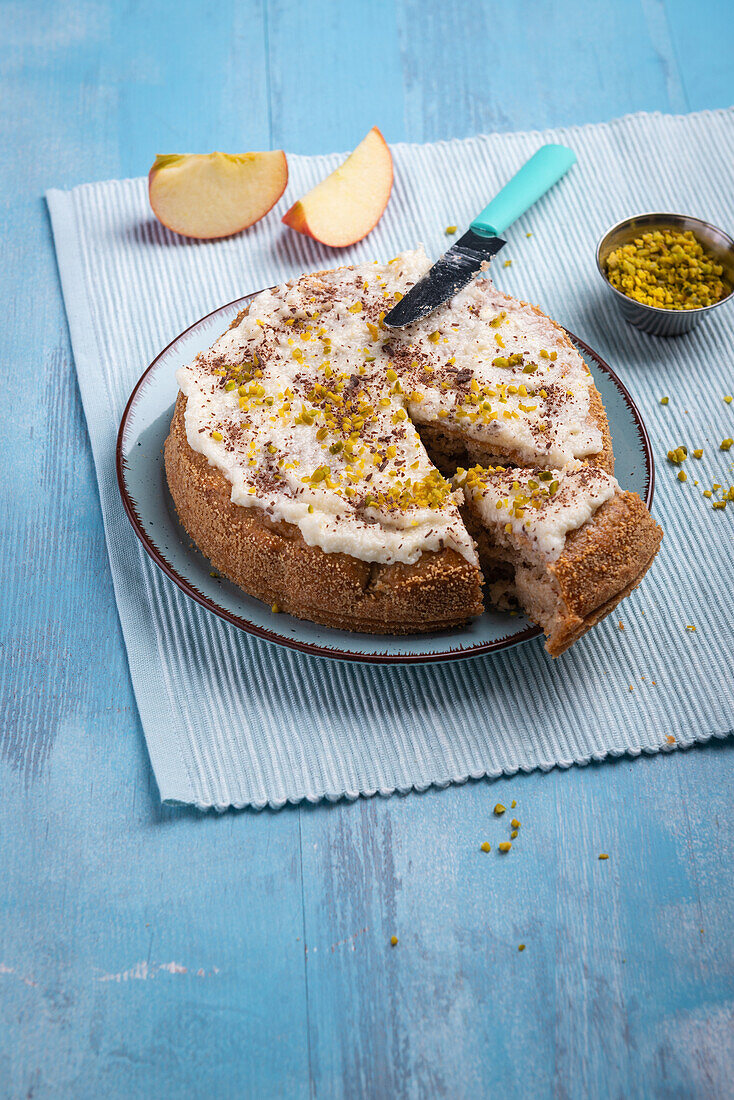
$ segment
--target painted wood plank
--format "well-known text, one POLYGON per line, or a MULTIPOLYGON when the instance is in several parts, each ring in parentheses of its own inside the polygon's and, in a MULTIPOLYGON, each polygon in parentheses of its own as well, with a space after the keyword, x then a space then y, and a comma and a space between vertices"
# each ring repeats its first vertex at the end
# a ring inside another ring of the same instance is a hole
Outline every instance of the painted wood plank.
POLYGON ((674 58, 655 17, 660 4, 628 0, 610 4, 600 0, 567 0, 562 4, 545 1, 531 4, 477 4, 468 9, 420 0, 408 0, 400 6, 400 38, 405 68, 406 126, 413 140, 434 140, 480 132, 532 129, 583 122, 602 121, 639 110, 685 110, 676 82, 674 58))
POLYGON ((388 142, 406 139, 403 111, 403 64, 397 30, 396 5, 393 0, 373 0, 369 3, 303 3, 298 0, 267 0, 267 25, 273 143, 298 153, 325 153, 352 149, 374 124, 380 126, 388 142))
POLYGON ((730 814, 723 820, 732 778, 732 753, 723 746, 674 757, 662 756, 468 786, 413 798, 363 803, 349 816, 336 811, 303 813, 304 881, 312 884, 305 897, 312 1064, 319 1068, 317 1095, 422 1096, 639 1096, 658 1095, 726 1095, 731 1058, 732 986, 734 956, 725 931, 734 914, 722 869, 733 840, 730 814), (519 837, 506 857, 496 850, 514 813, 522 823, 519 837), (498 798, 509 810, 499 819, 491 811, 498 798), (479 849, 485 839, 493 845, 488 855, 479 849))
POLYGON ((240 1084, 243 1095, 267 1096, 275 1079, 292 1096, 307 1093, 308 1064, 298 816, 209 818, 161 810, 133 701, 107 564, 94 475, 75 378, 42 195, 44 188, 123 174, 143 174, 159 148, 268 147, 263 21, 258 7, 227 3, 207 12, 199 5, 77 5, 5 8, 0 186, 7 212, 2 299, 12 303, 0 331, 5 376, 0 399, 0 519, 4 545, 19 552, 0 555, 1 607, 0 921, 0 1097, 206 1095, 240 1084), (249 67, 228 56, 233 26, 243 42, 242 17, 254 31, 247 44, 249 67), (224 49, 224 62, 215 68, 208 59, 224 49))
POLYGON ((726 0, 706 0, 706 4, 694 5, 678 0, 665 0, 664 8, 666 24, 685 96, 687 110, 698 110, 710 107, 727 107, 734 103, 734 67, 731 60, 734 53, 734 7, 726 0))

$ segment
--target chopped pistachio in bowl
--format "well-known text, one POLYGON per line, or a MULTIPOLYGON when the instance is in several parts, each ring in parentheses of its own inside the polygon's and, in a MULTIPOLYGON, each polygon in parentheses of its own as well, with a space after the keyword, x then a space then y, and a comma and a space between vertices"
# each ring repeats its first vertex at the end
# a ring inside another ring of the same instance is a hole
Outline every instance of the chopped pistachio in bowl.
POLYGON ((732 299, 734 292, 734 240, 718 228, 700 219, 670 213, 650 212, 628 218, 609 229, 597 246, 597 267, 626 320, 647 333, 662 336, 683 334, 694 328, 705 314, 732 299))

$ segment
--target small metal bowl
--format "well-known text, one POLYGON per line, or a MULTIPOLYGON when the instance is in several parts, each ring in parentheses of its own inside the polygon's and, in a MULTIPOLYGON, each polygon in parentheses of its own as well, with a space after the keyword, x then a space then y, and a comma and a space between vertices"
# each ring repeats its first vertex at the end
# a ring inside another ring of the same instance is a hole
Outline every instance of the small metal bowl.
POLYGON ((621 221, 608 230, 598 243, 596 253, 597 267, 609 292, 614 295, 621 311, 627 321, 647 333, 658 336, 671 336, 683 334, 695 328, 706 314, 732 300, 734 293, 734 240, 720 229, 700 219, 671 213, 646 212, 621 221), (674 229, 680 231, 691 231, 708 252, 713 254, 724 269, 723 281, 730 289, 726 296, 714 304, 690 310, 665 309, 639 303, 610 284, 606 269, 608 255, 615 249, 630 242, 649 229, 674 229))

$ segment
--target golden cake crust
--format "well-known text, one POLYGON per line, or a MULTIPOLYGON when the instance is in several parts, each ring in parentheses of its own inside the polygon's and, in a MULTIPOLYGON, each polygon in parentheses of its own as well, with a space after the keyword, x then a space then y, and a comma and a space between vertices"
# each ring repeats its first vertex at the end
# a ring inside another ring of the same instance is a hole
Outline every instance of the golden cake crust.
POLYGON ((453 628, 482 613, 481 571, 452 549, 424 553, 415 565, 369 563, 343 553, 329 553, 307 544, 296 526, 283 522, 273 523, 262 509, 232 504, 230 483, 223 474, 189 446, 185 425, 186 398, 179 392, 170 432, 165 445, 165 466, 169 486, 181 523, 194 542, 222 574, 253 596, 295 616, 331 627, 367 633, 409 634, 453 628))
MULTIPOLYGON (((589 521, 566 535, 564 548, 558 559, 547 564, 547 572, 553 580, 559 608, 551 628, 547 632, 546 649, 552 657, 557 657, 615 608, 640 582, 652 563, 663 536, 662 528, 655 522, 641 498, 635 493, 622 490, 600 506, 589 521)), ((467 528, 476 540, 486 581, 503 580, 512 591, 513 567, 504 551, 492 541, 491 536, 470 498, 461 509, 467 528)))
POLYGON ((545 647, 553 657, 560 654, 616 607, 618 603, 638 585, 651 565, 663 536, 662 528, 654 521, 643 501, 636 493, 625 490, 600 506, 590 521, 567 535, 563 554, 548 567, 557 583, 566 611, 549 636, 545 647))

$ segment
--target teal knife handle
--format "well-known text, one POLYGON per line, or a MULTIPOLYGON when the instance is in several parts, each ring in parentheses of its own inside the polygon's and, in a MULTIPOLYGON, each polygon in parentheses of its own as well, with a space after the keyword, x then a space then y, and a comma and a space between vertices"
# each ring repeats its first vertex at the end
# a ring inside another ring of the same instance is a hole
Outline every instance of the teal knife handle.
POLYGON ((537 151, 474 220, 469 227, 481 236, 498 236, 525 212, 560 179, 576 161, 576 155, 564 145, 546 144, 537 151))

